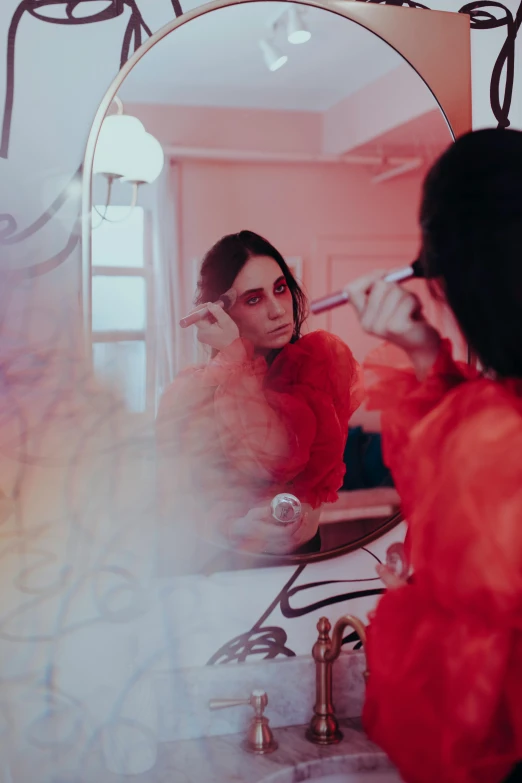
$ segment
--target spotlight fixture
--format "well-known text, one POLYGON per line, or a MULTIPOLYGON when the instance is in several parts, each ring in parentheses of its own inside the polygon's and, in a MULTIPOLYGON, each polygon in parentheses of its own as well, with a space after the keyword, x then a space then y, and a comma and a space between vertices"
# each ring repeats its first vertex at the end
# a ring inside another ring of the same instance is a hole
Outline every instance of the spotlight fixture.
POLYGON ((287 55, 283 54, 274 44, 262 38, 259 42, 260 47, 262 51, 266 65, 270 71, 274 72, 279 69, 284 65, 285 65, 288 59, 287 55))
POLYGON ((302 20, 301 14, 295 5, 293 3, 288 10, 287 27, 287 39, 290 44, 301 44, 309 41, 311 37, 311 33, 302 20))

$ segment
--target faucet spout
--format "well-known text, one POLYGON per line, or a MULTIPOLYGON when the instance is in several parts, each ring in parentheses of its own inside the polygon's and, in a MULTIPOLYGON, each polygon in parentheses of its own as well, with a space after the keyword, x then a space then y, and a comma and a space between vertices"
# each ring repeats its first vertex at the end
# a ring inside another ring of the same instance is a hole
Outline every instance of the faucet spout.
POLYGON ((321 617, 317 624, 318 636, 312 650, 312 654, 316 668, 316 701, 314 707, 314 714, 306 733, 307 739, 315 744, 328 745, 340 742, 343 736, 336 717, 332 699, 332 670, 333 664, 340 655, 344 631, 348 626, 354 629, 364 645, 366 641, 366 632, 364 624, 357 617, 346 615, 338 619, 330 639, 331 624, 326 617, 321 617))
POLYGON ((338 658, 341 651, 344 632, 349 626, 356 632, 364 647, 366 644, 366 629, 361 620, 354 616, 350 615, 346 615, 339 618, 334 627, 332 634, 330 647, 325 653, 325 660, 333 663, 338 658))

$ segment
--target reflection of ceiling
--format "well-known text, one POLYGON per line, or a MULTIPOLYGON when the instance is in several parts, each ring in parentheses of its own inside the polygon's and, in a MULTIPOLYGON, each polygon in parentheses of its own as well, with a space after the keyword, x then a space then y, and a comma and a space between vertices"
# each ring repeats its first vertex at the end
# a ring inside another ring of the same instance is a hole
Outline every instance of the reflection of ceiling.
POLYGON ((130 102, 296 110, 323 111, 401 64, 403 60, 398 54, 376 36, 349 20, 321 9, 303 6, 305 22, 313 34, 307 44, 293 45, 286 42, 282 29, 278 35, 277 44, 289 57, 287 64, 276 72, 270 72, 264 63, 258 41, 269 33, 269 25, 283 4, 274 2, 253 2, 225 8, 204 15, 180 27, 160 42, 138 63, 120 90, 121 98, 130 102))
POLYGON ((431 163, 451 142, 452 138, 447 124, 441 112, 435 108, 386 132, 351 150, 355 154, 384 156, 388 157, 417 156, 422 157, 427 164, 431 163))

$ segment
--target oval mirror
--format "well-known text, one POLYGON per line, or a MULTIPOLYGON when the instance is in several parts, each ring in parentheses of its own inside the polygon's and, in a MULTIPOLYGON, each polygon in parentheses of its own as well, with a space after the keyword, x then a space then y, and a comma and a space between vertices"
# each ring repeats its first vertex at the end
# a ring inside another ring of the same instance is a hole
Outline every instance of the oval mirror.
MULTIPOLYGON (((87 316, 95 372, 121 394, 130 412, 151 427, 174 379, 190 364, 208 364, 209 354, 198 340, 195 326, 181 330, 179 320, 193 308, 202 258, 221 237, 247 229, 266 238, 280 253, 309 300, 322 296, 367 272, 404 266, 416 257, 419 242, 417 214, 422 182, 429 165, 454 138, 447 121, 427 84, 395 49, 366 28, 326 8, 287 2, 248 2, 203 10, 152 44, 128 72, 102 126, 94 157, 89 272, 92 277, 92 307, 87 316)), ((189 508, 171 497, 170 511, 159 520, 158 574, 255 567, 328 558, 364 545, 400 521, 399 499, 382 457, 379 418, 361 405, 347 424, 343 459, 346 471, 337 501, 323 504, 308 538, 283 551, 250 551, 208 531, 219 514, 217 506, 207 502, 205 527, 194 532, 189 508)), ((349 306, 307 319, 303 333, 321 329, 341 338, 361 364, 378 343, 363 332, 349 306)), ((205 457, 221 447, 212 420, 200 420, 197 458, 190 443, 177 444, 176 458, 185 465, 184 477, 197 501, 204 492, 205 457)), ((409 284, 421 296, 430 317, 464 351, 449 314, 430 298, 421 282, 409 284)), ((157 465, 168 485, 178 468, 157 465)), ((229 489, 225 480, 221 488, 225 503, 229 489)), ((183 409, 177 417, 193 415, 183 409)))

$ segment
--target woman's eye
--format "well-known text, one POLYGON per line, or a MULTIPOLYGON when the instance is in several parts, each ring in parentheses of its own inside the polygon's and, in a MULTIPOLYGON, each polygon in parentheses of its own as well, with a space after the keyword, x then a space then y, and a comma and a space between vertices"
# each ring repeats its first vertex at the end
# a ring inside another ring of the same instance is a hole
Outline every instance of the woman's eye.
POLYGON ((248 305, 253 305, 257 304, 260 300, 260 297, 256 296, 257 297, 252 297, 246 301, 248 305))
POLYGON ((287 287, 286 283, 283 283, 275 288, 275 293, 277 294, 281 294, 285 292, 287 288, 287 287))

